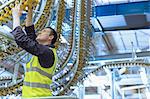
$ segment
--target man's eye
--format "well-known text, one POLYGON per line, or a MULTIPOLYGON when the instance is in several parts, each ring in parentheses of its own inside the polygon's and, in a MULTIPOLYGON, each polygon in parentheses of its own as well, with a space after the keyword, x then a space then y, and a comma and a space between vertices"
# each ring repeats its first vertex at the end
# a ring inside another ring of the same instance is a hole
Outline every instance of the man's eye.
POLYGON ((39 36, 41 33, 38 33, 39 36))

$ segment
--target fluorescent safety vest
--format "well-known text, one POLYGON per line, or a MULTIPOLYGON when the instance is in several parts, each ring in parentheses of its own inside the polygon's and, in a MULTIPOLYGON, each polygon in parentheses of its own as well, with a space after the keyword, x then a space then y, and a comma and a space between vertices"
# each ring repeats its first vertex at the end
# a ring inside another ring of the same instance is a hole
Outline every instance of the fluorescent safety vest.
POLYGON ((52 93, 50 89, 50 85, 52 82, 52 77, 54 74, 56 67, 57 57, 56 53, 56 49, 52 48, 51 48, 54 54, 55 59, 54 62, 53 66, 50 68, 43 68, 40 64, 37 56, 33 56, 29 62, 28 62, 26 66, 26 70, 24 82, 22 92, 22 97, 24 98, 39 97, 52 96, 52 93))

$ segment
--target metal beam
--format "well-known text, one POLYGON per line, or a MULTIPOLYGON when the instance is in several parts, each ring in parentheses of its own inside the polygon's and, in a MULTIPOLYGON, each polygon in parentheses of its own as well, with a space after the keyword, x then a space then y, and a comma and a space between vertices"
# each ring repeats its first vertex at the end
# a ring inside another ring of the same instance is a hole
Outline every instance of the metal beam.
POLYGON ((133 2, 127 3, 117 4, 103 5, 97 6, 95 7, 96 15, 97 16, 105 16, 116 15, 120 15, 133 14, 146 13, 150 13, 150 4, 149 6, 150 1, 143 1, 139 2, 133 2))
MULTIPOLYGON (((146 29, 150 29, 150 26, 146 26, 142 27, 132 28, 119 28, 121 29, 117 28, 119 29, 115 28, 104 29, 104 32, 111 31, 117 31, 130 30, 137 30, 146 29)), ((97 29, 94 29, 96 33, 97 32, 101 32, 97 29)))
MULTIPOLYGON (((96 61, 101 60, 108 60, 117 59, 128 58, 132 58, 132 53, 120 53, 118 54, 104 55, 100 56, 96 56, 94 57, 94 61, 95 61, 98 60, 96 61)), ((137 57, 149 57, 150 55, 150 51, 144 51, 142 52, 138 52, 136 53, 137 57)), ((92 62, 93 58, 92 57, 89 58, 92 62)))
POLYGON ((145 88, 147 86, 143 85, 138 85, 134 86, 126 87, 121 88, 122 91, 127 90, 132 90, 136 89, 145 88))

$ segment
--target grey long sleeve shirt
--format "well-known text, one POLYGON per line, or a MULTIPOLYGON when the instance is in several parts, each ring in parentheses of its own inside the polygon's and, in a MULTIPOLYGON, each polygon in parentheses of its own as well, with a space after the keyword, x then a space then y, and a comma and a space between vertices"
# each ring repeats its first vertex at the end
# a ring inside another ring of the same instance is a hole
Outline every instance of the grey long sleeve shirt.
POLYGON ((36 41, 36 36, 35 32, 34 25, 27 27, 25 27, 26 35, 20 26, 16 27, 11 33, 12 33, 18 46, 22 48, 33 55, 37 56, 39 61, 40 65, 45 68, 49 68, 53 66, 55 58, 54 59, 54 54, 52 50, 48 48, 51 47, 53 48, 54 47, 53 45, 49 46, 47 46, 40 44, 36 41))

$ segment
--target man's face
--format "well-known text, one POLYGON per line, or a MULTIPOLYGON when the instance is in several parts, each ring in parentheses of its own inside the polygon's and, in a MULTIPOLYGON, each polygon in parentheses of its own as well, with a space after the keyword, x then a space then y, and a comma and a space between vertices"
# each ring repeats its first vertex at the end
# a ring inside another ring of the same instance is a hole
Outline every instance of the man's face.
POLYGON ((52 33, 51 29, 47 28, 44 28, 44 29, 38 32, 36 40, 39 42, 44 42, 50 39, 50 34, 52 34, 52 33))

